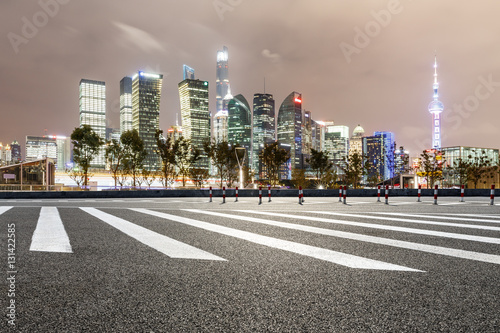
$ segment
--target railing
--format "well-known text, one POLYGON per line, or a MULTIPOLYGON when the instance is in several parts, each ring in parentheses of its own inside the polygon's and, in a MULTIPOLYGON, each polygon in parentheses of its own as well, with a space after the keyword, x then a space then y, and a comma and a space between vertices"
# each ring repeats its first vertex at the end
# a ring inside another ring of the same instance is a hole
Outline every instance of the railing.
MULTIPOLYGON (((62 185, 49 185, 48 187, 45 185, 28 185, 10 184, 12 185, 6 184, 0 184, 0 191, 6 191, 10 192, 15 191, 61 191, 70 191, 75 190, 74 187, 69 187, 62 185)), ((76 188, 76 190, 81 190, 78 188, 76 188)))

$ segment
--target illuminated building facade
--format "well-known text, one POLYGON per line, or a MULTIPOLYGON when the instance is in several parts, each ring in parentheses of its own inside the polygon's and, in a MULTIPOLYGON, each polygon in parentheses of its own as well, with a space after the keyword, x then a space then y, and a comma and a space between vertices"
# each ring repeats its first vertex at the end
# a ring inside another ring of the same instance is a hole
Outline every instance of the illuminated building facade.
POLYGON ((11 146, 7 144, 4 147, 2 143, 0 143, 0 165, 5 165, 12 164, 12 150, 11 146))
POLYGON ((120 133, 127 131, 132 130, 133 126, 132 125, 132 77, 124 77, 120 82, 120 133))
POLYGON ((251 160, 252 166, 250 167, 254 170, 256 179, 260 179, 262 175, 262 169, 260 164, 259 155, 265 144, 269 144, 276 141, 275 110, 275 101, 272 94, 258 93, 254 94, 253 103, 253 123, 252 125, 253 129, 252 156, 251 160))
POLYGON ((349 126, 335 125, 334 126, 333 122, 325 122, 324 150, 327 154, 330 161, 334 163, 334 167, 338 175, 345 174, 340 168, 345 158, 347 158, 349 153, 349 126))
POLYGON ((222 111, 227 111, 227 108, 224 107, 224 99, 229 91, 228 66, 228 48, 223 45, 223 49, 217 51, 217 57, 216 80, 216 114, 222 111))
POLYGON ((439 98, 438 91, 439 85, 437 79, 437 59, 435 56, 434 71, 433 96, 433 101, 429 104, 428 109, 432 116, 433 125, 432 138, 432 149, 437 149, 437 150, 441 149, 441 139, 442 135, 441 130, 441 114, 444 109, 444 104, 437 99, 439 98))
POLYGON ((184 64, 183 67, 183 80, 187 79, 191 79, 194 80, 195 78, 195 70, 192 68, 184 64))
POLYGON ((20 144, 16 141, 13 141, 10 146, 11 146, 11 149, 12 161, 15 165, 15 163, 20 163, 22 160, 22 152, 20 144))
POLYGON ((251 135, 252 123, 250 107, 243 95, 239 94, 229 101, 228 106, 228 140, 229 144, 234 145, 238 144, 246 149, 247 157, 246 155, 245 164, 249 165, 251 154, 251 143, 252 145, 251 135))
POLYGON ((144 161, 144 167, 148 170, 154 171, 159 170, 161 166, 159 157, 156 152, 157 148, 157 144, 155 136, 156 132, 159 128, 159 119, 160 103, 163 75, 139 71, 132 78, 132 128, 138 131, 139 136, 143 141, 147 155, 144 161))
MULTIPOLYGON (((104 142, 106 139, 106 91, 105 82, 83 79, 80 82, 79 95, 80 127, 84 125, 89 125, 95 133, 99 135, 104 142)), ((103 147, 91 163, 91 168, 105 168, 105 151, 103 147)))
POLYGON ((302 153, 302 94, 293 91, 290 95, 285 98, 281 105, 278 113, 277 126, 277 139, 279 143, 290 145, 291 166, 293 170, 294 168, 303 169, 304 163, 302 153))
MULTIPOLYGON (((209 83, 206 81, 186 79, 178 84, 180 100, 181 113, 183 137, 190 140, 194 147, 203 152, 203 143, 208 139, 209 141, 211 132, 209 104, 209 83)), ((209 166, 209 159, 204 155, 197 165, 208 170, 209 166)))
POLYGON ((356 152, 361 155, 362 153, 363 155, 363 143, 362 139, 364 135, 365 132, 363 128, 358 124, 358 125, 353 131, 349 144, 349 153, 351 154, 355 152, 356 152))
POLYGON ((25 158, 26 162, 40 160, 46 157, 56 160, 57 158, 57 143, 56 138, 52 137, 26 136, 26 151, 25 158))
POLYGON ((375 177, 380 181, 394 177, 394 168, 391 168, 390 164, 395 162, 389 160, 394 154, 394 146, 395 140, 393 132, 375 132, 373 136, 364 137, 362 138, 363 146, 363 154, 366 154, 371 167, 368 173, 368 177, 375 177))

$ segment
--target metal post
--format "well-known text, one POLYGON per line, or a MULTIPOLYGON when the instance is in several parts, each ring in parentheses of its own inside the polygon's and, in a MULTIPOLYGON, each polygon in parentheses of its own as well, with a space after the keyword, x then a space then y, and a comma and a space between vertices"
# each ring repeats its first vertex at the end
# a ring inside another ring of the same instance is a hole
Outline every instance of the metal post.
POLYGON ((381 202, 380 197, 381 187, 382 186, 378 185, 377 192, 377 202, 381 202))
POLYGON ((343 191, 343 204, 346 204, 347 188, 346 184, 345 186, 344 184, 343 191))
POLYGON ((222 202, 224 205, 225 201, 225 186, 223 186, 223 202, 222 202))
POLYGON ((262 186, 259 186, 259 205, 262 204, 262 186))
POLYGON ((494 205, 495 188, 495 187, 494 183, 492 186, 491 184, 490 200, 490 205, 494 205))
POLYGON ((342 202, 342 200, 343 194, 342 196, 343 190, 343 186, 341 185, 339 189, 339 202, 342 202))
POLYGON ((271 202, 271 185, 268 185, 268 202, 271 202))
POLYGON ((464 189, 465 185, 461 185, 461 195, 460 202, 464 202, 464 189))
POLYGON ((437 205, 438 191, 438 185, 435 185, 434 192, 434 205, 437 205))
POLYGON ((212 202, 212 186, 210 186, 209 189, 209 202, 212 202))
POLYGON ((236 187, 235 190, 235 202, 238 202, 238 187, 236 187))
POLYGON ((389 185, 386 185, 385 190, 385 204, 388 205, 389 191, 389 185))
POLYGON ((299 186, 299 194, 298 196, 299 200, 299 204, 302 205, 302 188, 303 187, 299 186))
POLYGON ((418 198, 417 202, 421 202, 421 185, 418 185, 418 198))

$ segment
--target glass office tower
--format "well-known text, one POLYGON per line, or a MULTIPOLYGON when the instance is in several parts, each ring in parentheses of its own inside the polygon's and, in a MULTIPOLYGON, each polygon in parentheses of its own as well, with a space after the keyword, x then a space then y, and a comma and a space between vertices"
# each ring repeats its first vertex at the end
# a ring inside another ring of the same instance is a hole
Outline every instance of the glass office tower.
POLYGON ((247 155, 245 164, 249 165, 251 154, 251 113, 249 104, 243 95, 239 94, 229 101, 228 106, 228 142, 233 145, 238 144, 241 146, 246 148, 247 155))
POLYGON ((132 130, 132 77, 124 77, 120 82, 120 134, 126 131, 132 130))
POLYGON ((302 169, 304 165, 302 150, 302 97, 300 93, 292 92, 282 103, 278 113, 277 130, 277 138, 279 143, 290 145, 291 165, 293 170, 295 168, 302 169))
POLYGON ((260 179, 261 171, 259 155, 265 144, 269 144, 275 142, 276 138, 275 113, 275 102, 272 94, 259 93, 254 94, 253 105, 253 123, 252 156, 251 158, 252 166, 251 166, 255 173, 255 178, 260 179))

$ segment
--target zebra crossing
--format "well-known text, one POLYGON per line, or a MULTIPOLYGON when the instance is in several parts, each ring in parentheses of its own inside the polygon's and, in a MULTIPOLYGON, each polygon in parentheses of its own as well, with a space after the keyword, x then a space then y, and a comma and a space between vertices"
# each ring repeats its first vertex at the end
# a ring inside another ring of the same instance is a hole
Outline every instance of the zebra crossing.
MULTIPOLYGON (((500 265, 500 216, 490 214, 486 215, 446 213, 434 214, 417 214, 386 212, 354 213, 345 213, 330 211, 295 211, 283 213, 274 211, 233 209, 221 211, 216 209, 190 209, 169 210, 167 214, 161 210, 141 208, 122 208, 122 210, 140 215, 142 220, 152 217, 162 221, 179 223, 189 228, 200 229, 213 235, 223 235, 266 247, 328 262, 333 264, 356 269, 421 272, 420 267, 410 267, 383 260, 370 258, 369 254, 354 254, 264 235, 238 228, 238 223, 232 223, 230 227, 217 222, 212 222, 214 217, 219 221, 242 221, 257 225, 306 233, 367 244, 373 244, 391 249, 402 249, 426 253, 442 257, 451 257, 491 264, 500 265), (458 248, 398 239, 399 235, 417 235, 460 242, 487 244, 492 245, 495 250, 490 253, 467 250, 457 246, 458 248), (391 233, 392 237, 374 236, 370 230, 376 230, 391 233), (344 226, 357 228, 356 232, 339 230, 344 226), (449 228, 454 230, 441 231, 449 228)), ((229 260, 218 254, 213 254, 203 249, 180 241, 135 223, 134 218, 122 218, 100 209, 92 207, 80 207, 78 208, 63 208, 74 213, 81 212, 123 233, 136 241, 173 259, 218 261, 223 263, 229 260)), ((45 252, 73 253, 71 238, 76 236, 67 233, 64 225, 72 222, 62 220, 57 207, 41 207, 35 229, 31 238, 30 251, 45 252)), ((22 209, 21 207, 0 206, 0 216, 11 210, 22 209)))

